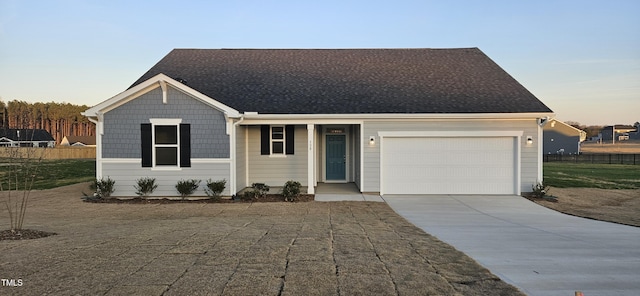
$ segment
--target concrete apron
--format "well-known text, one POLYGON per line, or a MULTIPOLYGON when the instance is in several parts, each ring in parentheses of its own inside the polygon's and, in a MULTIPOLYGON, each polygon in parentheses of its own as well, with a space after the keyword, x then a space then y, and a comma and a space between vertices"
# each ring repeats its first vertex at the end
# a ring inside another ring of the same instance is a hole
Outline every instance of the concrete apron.
POLYGON ((583 292, 585 296, 606 295, 640 295, 640 228, 580 218, 559 213, 536 204, 518 196, 395 196, 385 195, 384 199, 395 211, 420 228, 459 249, 489 269, 505 281, 516 286, 529 295, 573 295, 577 291, 583 292))

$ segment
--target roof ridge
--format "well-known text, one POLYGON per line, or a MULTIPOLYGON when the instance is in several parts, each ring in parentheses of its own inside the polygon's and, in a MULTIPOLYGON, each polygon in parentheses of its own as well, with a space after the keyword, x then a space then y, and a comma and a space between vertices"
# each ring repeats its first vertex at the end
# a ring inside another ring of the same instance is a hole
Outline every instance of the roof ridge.
POLYGON ((262 50, 267 51, 285 51, 289 50, 294 51, 316 51, 333 50, 337 51, 360 50, 364 50, 362 51, 371 50, 467 50, 471 49, 478 50, 480 49, 477 47, 462 47, 454 48, 456 47, 447 48, 449 47, 440 48, 418 47, 400 47, 396 48, 392 47, 371 48, 367 48, 361 47, 363 48, 175 48, 172 50, 206 50, 204 51, 213 50, 227 50, 231 51, 236 50, 246 50, 248 51, 253 50, 258 51, 262 50))

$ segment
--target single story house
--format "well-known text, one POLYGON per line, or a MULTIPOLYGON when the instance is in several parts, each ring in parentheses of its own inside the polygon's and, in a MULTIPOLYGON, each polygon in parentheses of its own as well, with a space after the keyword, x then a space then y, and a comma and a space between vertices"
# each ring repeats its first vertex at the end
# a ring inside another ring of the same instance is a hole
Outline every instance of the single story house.
POLYGON ((582 142, 586 140, 586 132, 576 128, 561 121, 555 119, 551 119, 548 124, 545 125, 543 129, 543 154, 580 154, 580 146, 582 142))
POLYGON ((18 129, 0 128, 0 147, 31 147, 54 148, 56 142, 49 132, 43 129, 18 129))
POLYGON ((454 49, 174 49, 123 92, 83 112, 97 127, 97 178, 109 177, 116 181, 114 196, 133 196, 135 179, 153 176, 159 184, 155 196, 177 195, 174 185, 181 179, 227 180, 226 195, 234 194, 254 183, 282 186, 288 180, 299 181, 312 194, 319 182, 354 182, 361 192, 388 194, 521 194, 542 180, 542 126, 554 115, 552 111, 480 50, 476 48, 454 49))
POLYGON ((62 146, 86 147, 95 147, 96 145, 96 137, 94 136, 64 136, 60 144, 62 146))

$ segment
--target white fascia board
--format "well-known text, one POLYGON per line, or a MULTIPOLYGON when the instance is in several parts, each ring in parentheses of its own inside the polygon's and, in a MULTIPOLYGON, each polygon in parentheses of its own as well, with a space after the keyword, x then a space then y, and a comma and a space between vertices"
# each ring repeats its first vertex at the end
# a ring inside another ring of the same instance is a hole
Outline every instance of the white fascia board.
POLYGON ((247 112, 244 114, 245 122, 254 123, 265 120, 284 120, 288 121, 305 120, 304 122, 309 122, 309 120, 321 121, 330 120, 387 120, 410 119, 432 119, 434 120, 459 119, 535 119, 553 115, 555 113, 445 113, 436 113, 432 114, 428 113, 377 113, 355 114, 260 114, 252 112, 247 112))
POLYGON ((296 125, 319 124, 361 124, 363 123, 362 119, 351 119, 337 118, 333 119, 309 118, 305 119, 299 118, 282 118, 260 119, 246 119, 246 116, 239 125, 259 125, 263 124, 276 125, 296 125))
POLYGON ((162 83, 165 83, 180 91, 197 99, 208 105, 217 109, 225 113, 232 118, 236 118, 240 117, 240 113, 236 110, 217 101, 205 95, 190 87, 179 82, 164 74, 159 74, 107 100, 100 103, 82 113, 83 116, 94 117, 101 113, 105 113, 122 105, 127 102, 136 98, 158 87, 161 87, 162 83))
POLYGON ((386 131, 378 132, 378 136, 383 137, 443 137, 521 137, 525 133, 521 130, 504 131, 494 130, 486 130, 484 131, 386 131))

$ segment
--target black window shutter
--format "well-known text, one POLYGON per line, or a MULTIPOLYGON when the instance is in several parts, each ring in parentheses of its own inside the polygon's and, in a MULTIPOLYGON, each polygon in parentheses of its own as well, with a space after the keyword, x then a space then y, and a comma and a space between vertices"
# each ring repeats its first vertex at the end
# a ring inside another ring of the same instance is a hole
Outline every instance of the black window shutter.
POLYGON ((152 125, 149 123, 142 123, 141 126, 141 147, 142 167, 152 167, 152 125))
POLYGON ((285 138, 286 146, 286 154, 288 155, 292 155, 294 154, 294 150, 295 142, 294 143, 295 126, 293 125, 287 125, 285 126, 285 130, 286 140, 285 138))
POLYGON ((190 124, 180 124, 180 167, 191 167, 191 151, 190 130, 190 124))
POLYGON ((268 125, 261 125, 261 155, 269 155, 270 153, 270 126, 268 125))

